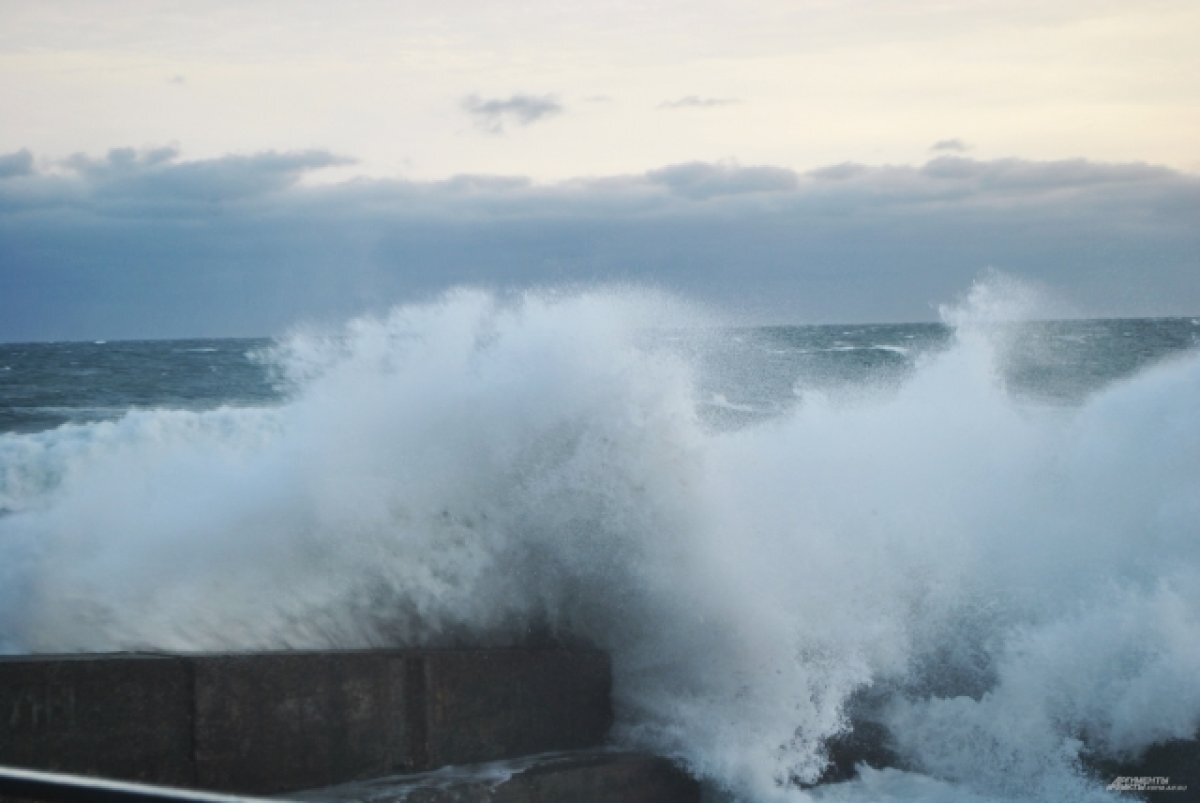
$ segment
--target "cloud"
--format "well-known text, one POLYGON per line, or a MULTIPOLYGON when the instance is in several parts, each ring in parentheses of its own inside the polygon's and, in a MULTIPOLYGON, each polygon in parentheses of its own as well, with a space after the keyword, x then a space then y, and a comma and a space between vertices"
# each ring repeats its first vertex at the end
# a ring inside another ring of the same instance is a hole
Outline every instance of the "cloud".
POLYGON ((473 94, 463 99, 461 105, 463 109, 475 119, 476 123, 482 130, 495 134, 503 133, 505 125, 511 123, 526 126, 546 118, 563 112, 564 106, 552 95, 531 95, 518 93, 506 98, 485 99, 473 94))
POLYGON ((249 155, 230 155, 219 158, 180 162, 178 148, 163 147, 150 149, 115 148, 99 159, 82 154, 73 155, 56 166, 65 173, 57 181, 61 192, 91 198, 90 207, 98 213, 142 214, 162 215, 177 212, 187 215, 195 205, 230 204, 292 187, 307 172, 326 167, 350 164, 353 160, 320 150, 297 152, 265 152, 249 155))
POLYGON ((829 180, 836 181, 848 179, 861 175, 870 169, 865 165, 849 162, 845 162, 826 166, 809 171, 806 175, 819 180, 829 180))
MULTIPOLYGON (((99 159, 80 153, 74 155, 65 160, 63 164, 79 173, 98 177, 126 173, 140 172, 145 168, 154 167, 175 160, 179 154, 178 148, 171 146, 140 150, 128 147, 110 149, 104 158, 99 159)), ((197 162, 192 165, 207 164, 204 162, 197 162)))
POLYGON ((182 85, 186 84, 186 77, 180 74, 176 74, 168 80, 168 84, 175 85, 182 85))
POLYGON ((658 104, 657 108, 661 110, 670 110, 702 108, 711 108, 739 104, 740 100, 732 98, 701 97, 694 95, 690 95, 671 101, 664 101, 658 104))
POLYGON ((169 149, 116 149, 101 157, 79 155, 57 162, 21 154, 6 156, 21 177, 0 182, 0 340, 273 333, 301 320, 339 318, 464 283, 509 288, 563 282, 644 281, 718 303, 730 302, 778 321, 866 321, 930 319, 937 303, 956 296, 987 265, 1037 280, 1101 314, 1194 314, 1200 310, 1200 229, 1200 176, 1144 164, 938 157, 922 165, 837 164, 800 174, 778 166, 688 162, 639 173, 539 184, 521 176, 463 175, 440 181, 357 180, 311 186, 304 175, 347 160, 323 151, 237 155, 190 161, 169 149))
POLYGON ((930 146, 930 150, 935 151, 965 152, 971 147, 962 140, 957 138, 951 138, 937 141, 930 146))
POLYGON ((14 177, 30 175, 33 171, 33 155, 28 149, 23 149, 10 154, 0 155, 0 180, 14 177))
POLYGON ((664 186, 681 195, 699 199, 743 193, 772 192, 781 192, 795 189, 798 183, 798 176, 790 170, 771 166, 741 166, 734 164, 715 164, 699 162, 690 162, 666 167, 648 172, 646 177, 650 182, 664 186))
POLYGON ((1011 158, 987 161, 980 161, 959 157, 944 156, 931 160, 921 170, 922 175, 936 179, 960 181, 991 189, 1035 191, 1039 189, 1063 190, 1091 184, 1126 184, 1147 181, 1158 181, 1178 174, 1168 168, 1140 163, 1097 163, 1082 159, 1075 159, 1038 162, 1011 158))

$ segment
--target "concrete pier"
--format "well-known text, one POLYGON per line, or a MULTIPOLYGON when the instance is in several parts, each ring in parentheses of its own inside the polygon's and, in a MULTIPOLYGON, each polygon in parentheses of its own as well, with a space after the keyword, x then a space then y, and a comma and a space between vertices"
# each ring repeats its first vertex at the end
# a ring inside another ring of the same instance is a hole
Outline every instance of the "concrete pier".
POLYGON ((30 656, 0 658, 0 764, 212 790, 262 794, 323 786, 402 772, 416 772, 451 763, 468 763, 601 745, 611 724, 609 663, 604 653, 547 649, 489 649, 258 653, 254 654, 30 656))
POLYGON ((189 785, 194 782, 191 680, 187 665, 181 661, 146 655, 128 655, 119 657, 69 656, 52 658, 18 657, 0 659, 0 763, 19 767, 62 771, 175 785, 189 785))

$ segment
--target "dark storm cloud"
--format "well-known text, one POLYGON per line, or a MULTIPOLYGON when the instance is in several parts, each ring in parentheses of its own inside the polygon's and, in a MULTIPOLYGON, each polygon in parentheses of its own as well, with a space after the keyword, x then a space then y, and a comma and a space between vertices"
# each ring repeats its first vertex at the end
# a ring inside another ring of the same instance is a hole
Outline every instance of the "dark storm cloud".
POLYGON ((33 155, 27 148, 10 154, 0 155, 0 180, 12 177, 30 175, 33 170, 33 155))
POLYGON ((462 108, 475 119, 476 124, 485 131, 497 134, 502 133, 506 124, 514 123, 523 126, 529 125, 550 116, 561 113, 564 109, 561 103, 552 95, 533 95, 517 93, 507 98, 486 99, 473 94, 463 99, 461 103, 462 108))
POLYGON ((248 156, 229 156, 201 161, 179 162, 177 149, 169 147, 142 151, 126 148, 112 149, 104 159, 95 159, 79 153, 64 162, 93 192, 132 200, 181 204, 235 199, 268 193, 290 186, 304 173, 315 169, 352 163, 349 159, 319 150, 284 153, 267 152, 248 156))
POLYGON ((734 303, 772 319, 806 321, 929 319, 936 303, 954 298, 987 266, 1037 280, 1101 314, 1194 314, 1200 311, 1200 177, 1160 167, 1070 160, 1047 162, 940 157, 920 166, 833 165, 801 175, 780 167, 685 162, 644 173, 538 184, 525 177, 464 175, 434 182, 365 179, 311 186, 299 180, 308 172, 347 161, 326 152, 272 153, 183 162, 175 151, 115 150, 102 158, 78 156, 55 165, 18 154, 14 177, 0 182, 0 340, 271 333, 299 320, 342 317, 465 283, 510 288, 560 282, 647 281, 705 299, 734 303))
POLYGON ((661 110, 670 110, 720 107, 737 104, 742 101, 734 98, 725 98, 703 97, 695 95, 690 95, 671 101, 663 101, 656 107, 661 110))

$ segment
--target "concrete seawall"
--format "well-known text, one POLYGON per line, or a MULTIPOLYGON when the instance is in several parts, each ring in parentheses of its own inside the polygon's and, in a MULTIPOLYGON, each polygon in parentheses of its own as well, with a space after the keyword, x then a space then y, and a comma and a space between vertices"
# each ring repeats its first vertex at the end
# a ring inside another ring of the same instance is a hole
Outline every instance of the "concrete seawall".
POLYGON ((589 651, 546 649, 422 650, 179 655, 133 654, 70 656, 25 656, 0 658, 0 764, 214 790, 264 794, 333 785, 353 780, 602 744, 611 723, 609 662, 605 654, 589 651))

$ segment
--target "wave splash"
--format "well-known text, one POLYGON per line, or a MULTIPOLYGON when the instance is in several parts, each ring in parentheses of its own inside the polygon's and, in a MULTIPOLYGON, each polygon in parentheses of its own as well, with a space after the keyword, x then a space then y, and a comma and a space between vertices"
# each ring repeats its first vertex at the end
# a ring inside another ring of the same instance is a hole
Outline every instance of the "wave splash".
POLYGON ((110 422, 0 438, 0 593, 0 648, 11 652, 510 643, 543 634, 588 640, 613 654, 620 741, 675 756, 717 789, 739 800, 1109 800, 1103 779, 1089 778, 1083 759, 1132 756, 1157 741, 1194 736, 1200 718, 1200 418, 1200 358, 1194 352, 1103 390, 1071 410, 1018 403, 1002 387, 1003 328, 993 324, 1000 292, 983 285, 946 317, 957 333, 948 349, 923 357, 903 384, 837 401, 812 394, 775 419, 717 432, 696 414, 704 401, 694 360, 647 328, 709 323, 668 299, 626 292, 528 296, 515 304, 470 291, 352 323, 334 335, 296 335, 268 355, 293 393, 274 408, 135 412, 110 422), (867 771, 856 781, 804 791, 825 768, 825 741, 850 726, 850 714, 883 724, 906 770, 867 771))

